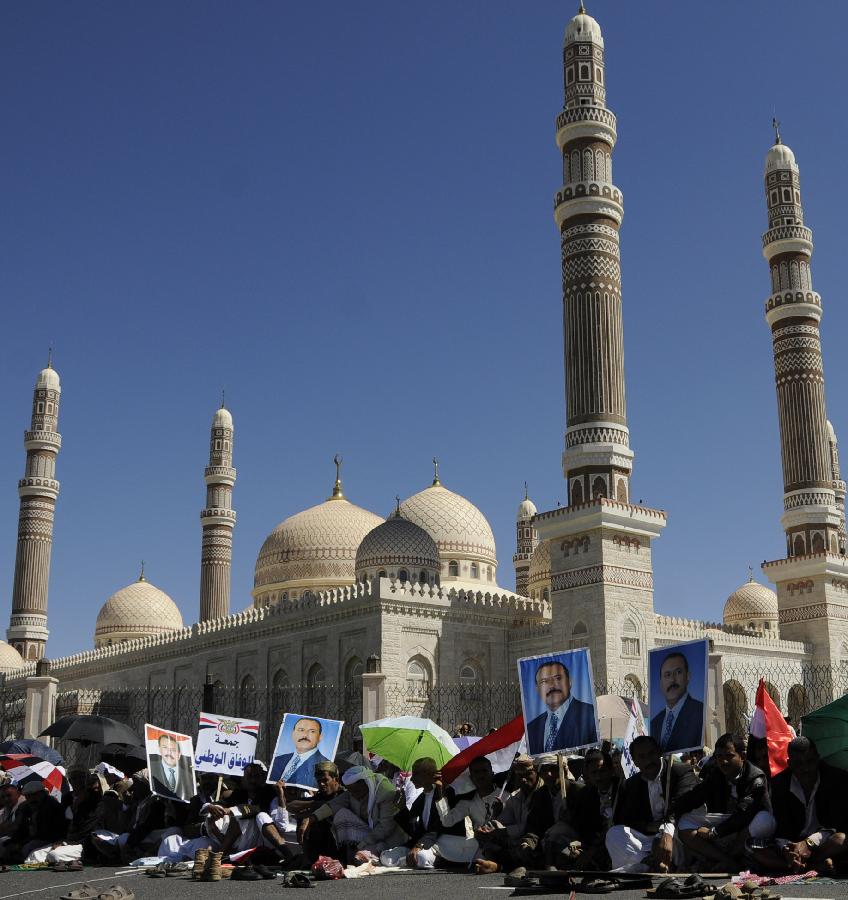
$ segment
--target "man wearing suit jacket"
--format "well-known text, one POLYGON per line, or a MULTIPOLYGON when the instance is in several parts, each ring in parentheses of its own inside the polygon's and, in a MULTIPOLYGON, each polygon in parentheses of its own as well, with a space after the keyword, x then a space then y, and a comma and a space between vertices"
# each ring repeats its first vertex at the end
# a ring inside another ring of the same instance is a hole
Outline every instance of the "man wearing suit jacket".
POLYGON ((191 757, 181 754, 178 739, 174 734, 162 733, 157 740, 159 754, 149 754, 149 769, 153 793, 168 799, 188 803, 197 791, 191 757))
POLYGON ((315 766, 320 763, 329 761, 318 749, 322 733, 322 726, 319 720, 303 716, 295 722, 291 735, 291 740, 296 752, 278 755, 273 760, 270 772, 269 782, 283 781, 287 783, 316 788, 315 766))
POLYGON ((547 709, 527 724, 528 754, 536 755, 588 745, 598 740, 597 727, 593 705, 579 700, 571 694, 570 672, 561 661, 550 660, 538 666, 535 675, 536 689, 547 709))
POLYGON ((647 735, 636 737, 630 746, 631 758, 640 771, 628 778, 620 788, 612 824, 606 834, 606 846, 613 869, 635 872, 655 871, 660 864, 673 868, 682 864, 684 857, 683 847, 676 835, 675 805, 683 795, 697 786, 699 780, 689 765, 682 763, 672 763, 670 774, 667 769, 669 762, 662 757, 657 740, 647 735), (653 869, 645 862, 650 858, 653 869))
POLYGON ((430 849, 440 834, 465 835, 465 822, 463 821, 449 827, 443 826, 437 806, 437 796, 434 788, 438 772, 436 761, 429 757, 421 757, 413 763, 410 775, 411 783, 421 791, 407 810, 403 810, 396 819, 409 835, 407 861, 409 868, 415 868, 417 864, 418 852, 423 849, 430 849))
POLYGON ((680 652, 672 652, 663 659, 660 669, 660 687, 666 702, 666 707, 651 720, 650 735, 658 742, 663 753, 703 747, 704 703, 692 697, 688 691, 690 673, 686 656, 680 652))

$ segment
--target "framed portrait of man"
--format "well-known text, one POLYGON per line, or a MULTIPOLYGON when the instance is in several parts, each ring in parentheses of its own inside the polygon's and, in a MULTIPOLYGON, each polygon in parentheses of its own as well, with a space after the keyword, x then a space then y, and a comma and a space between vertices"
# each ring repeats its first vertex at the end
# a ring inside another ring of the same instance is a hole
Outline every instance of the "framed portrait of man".
POLYGON ((169 800, 188 803, 196 793, 195 767, 192 737, 150 724, 145 724, 145 744, 151 789, 154 794, 169 800))
POLYGON ((663 754, 699 749, 704 746, 708 666, 708 641, 704 639, 659 648, 649 651, 649 702, 650 734, 659 744, 663 754))
POLYGON ((519 659, 518 669, 528 751, 530 755, 558 752, 589 746, 599 742, 597 711, 589 649, 579 649, 519 659))
POLYGON ((285 713, 278 735, 267 780, 270 784, 282 780, 288 785, 317 789, 315 767, 319 762, 334 761, 344 720, 332 720, 303 714, 285 713))

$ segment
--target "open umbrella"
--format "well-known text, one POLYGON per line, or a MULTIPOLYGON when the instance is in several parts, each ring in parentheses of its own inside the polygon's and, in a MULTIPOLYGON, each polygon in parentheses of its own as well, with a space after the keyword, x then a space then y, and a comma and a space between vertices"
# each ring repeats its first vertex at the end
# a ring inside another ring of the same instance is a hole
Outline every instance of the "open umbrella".
POLYGON ((815 742, 821 758, 832 765, 848 771, 848 694, 802 717, 801 722, 801 733, 815 742))
POLYGON ((67 780, 64 769, 36 757, 24 754, 7 754, 0 756, 0 769, 4 769, 15 785, 21 789, 28 783, 35 781, 39 781, 43 783, 46 790, 56 799, 61 801, 64 796, 72 790, 67 780))
POLYGON ((58 766, 64 766, 65 762, 61 755, 54 749, 42 742, 35 739, 14 739, 0 743, 0 755, 13 754, 27 754, 58 766))
POLYGON ((101 760, 113 766, 128 776, 147 767, 147 759, 145 747, 130 747, 120 744, 108 744, 103 747, 100 753, 101 760))
POLYGON ((378 720, 359 725, 365 746, 369 751, 382 757, 404 771, 409 771, 414 761, 423 757, 432 757, 439 768, 457 754, 459 750, 450 735, 438 725, 429 719, 410 716, 402 716, 378 720))
POLYGON ((124 744, 130 746, 142 746, 143 742, 132 728, 111 718, 95 715, 71 714, 60 718, 45 729, 39 736, 50 736, 78 742, 84 745, 99 744, 124 744))
MULTIPOLYGON (((607 740, 624 739, 631 716, 630 699, 614 694, 599 695, 596 700, 600 734, 601 740, 607 740)), ((647 717, 648 711, 647 706, 639 702, 643 717, 647 717)))

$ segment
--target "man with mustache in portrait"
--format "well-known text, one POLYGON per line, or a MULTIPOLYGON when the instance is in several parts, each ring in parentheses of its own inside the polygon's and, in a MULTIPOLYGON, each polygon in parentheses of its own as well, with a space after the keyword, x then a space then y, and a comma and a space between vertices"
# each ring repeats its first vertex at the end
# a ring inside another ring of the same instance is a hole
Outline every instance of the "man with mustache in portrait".
POLYGON ((593 705, 577 699, 571 692, 571 680, 568 668, 561 661, 549 660, 538 666, 535 676, 536 689, 547 709, 527 724, 528 754, 535 755, 584 746, 598 741, 597 726, 593 705))
POLYGON ((329 761, 318 748, 322 733, 322 724, 317 718, 300 717, 294 724, 291 734, 291 742, 294 747, 294 752, 277 755, 273 760, 268 781, 272 783, 281 780, 288 784, 294 784, 317 788, 315 766, 320 763, 329 761))
POLYGON ((689 694, 690 672, 686 656, 681 651, 673 651, 664 658, 660 667, 660 688, 665 698, 666 707, 651 719, 650 734, 658 743, 662 753, 691 749, 703 746, 704 716, 704 704, 689 694))

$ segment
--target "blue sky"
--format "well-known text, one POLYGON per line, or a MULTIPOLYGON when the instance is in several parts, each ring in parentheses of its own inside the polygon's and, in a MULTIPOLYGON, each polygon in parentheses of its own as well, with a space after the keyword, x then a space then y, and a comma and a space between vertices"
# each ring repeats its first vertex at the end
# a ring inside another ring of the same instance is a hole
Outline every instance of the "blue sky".
MULTIPOLYGON (((565 499, 560 463, 564 422, 559 244, 551 206, 562 172, 552 124, 562 103, 561 36, 577 2, 269 2, 5 3, 0 11, 0 98, 5 124, 0 150, 0 283, 5 327, 0 332, 0 584, 5 618, 10 607, 20 478, 33 384, 52 341, 64 388, 49 619, 51 656, 90 647, 97 610, 111 593, 135 579, 143 557, 150 580, 176 598, 187 622, 197 618, 203 473, 211 418, 224 386, 237 425, 233 610, 249 605, 254 561, 265 536, 282 518, 324 499, 332 489, 334 452, 344 455, 344 487, 351 500, 381 513, 430 482, 432 455, 441 458, 443 482, 480 506, 496 532, 502 585, 513 585, 514 517, 525 478, 540 510, 565 499)), ((613 177, 625 196, 622 252, 628 409, 635 460, 632 497, 669 511, 669 526, 654 547, 657 610, 718 620, 724 599, 761 560, 780 557, 782 488, 770 342, 762 308, 770 283, 759 240, 767 222, 761 176, 775 108, 800 165, 806 221, 815 230, 814 286, 821 294, 829 415, 847 445, 844 271, 845 34, 848 8, 843 2, 660 3, 591 2, 606 38, 608 102, 619 118, 613 177)))

